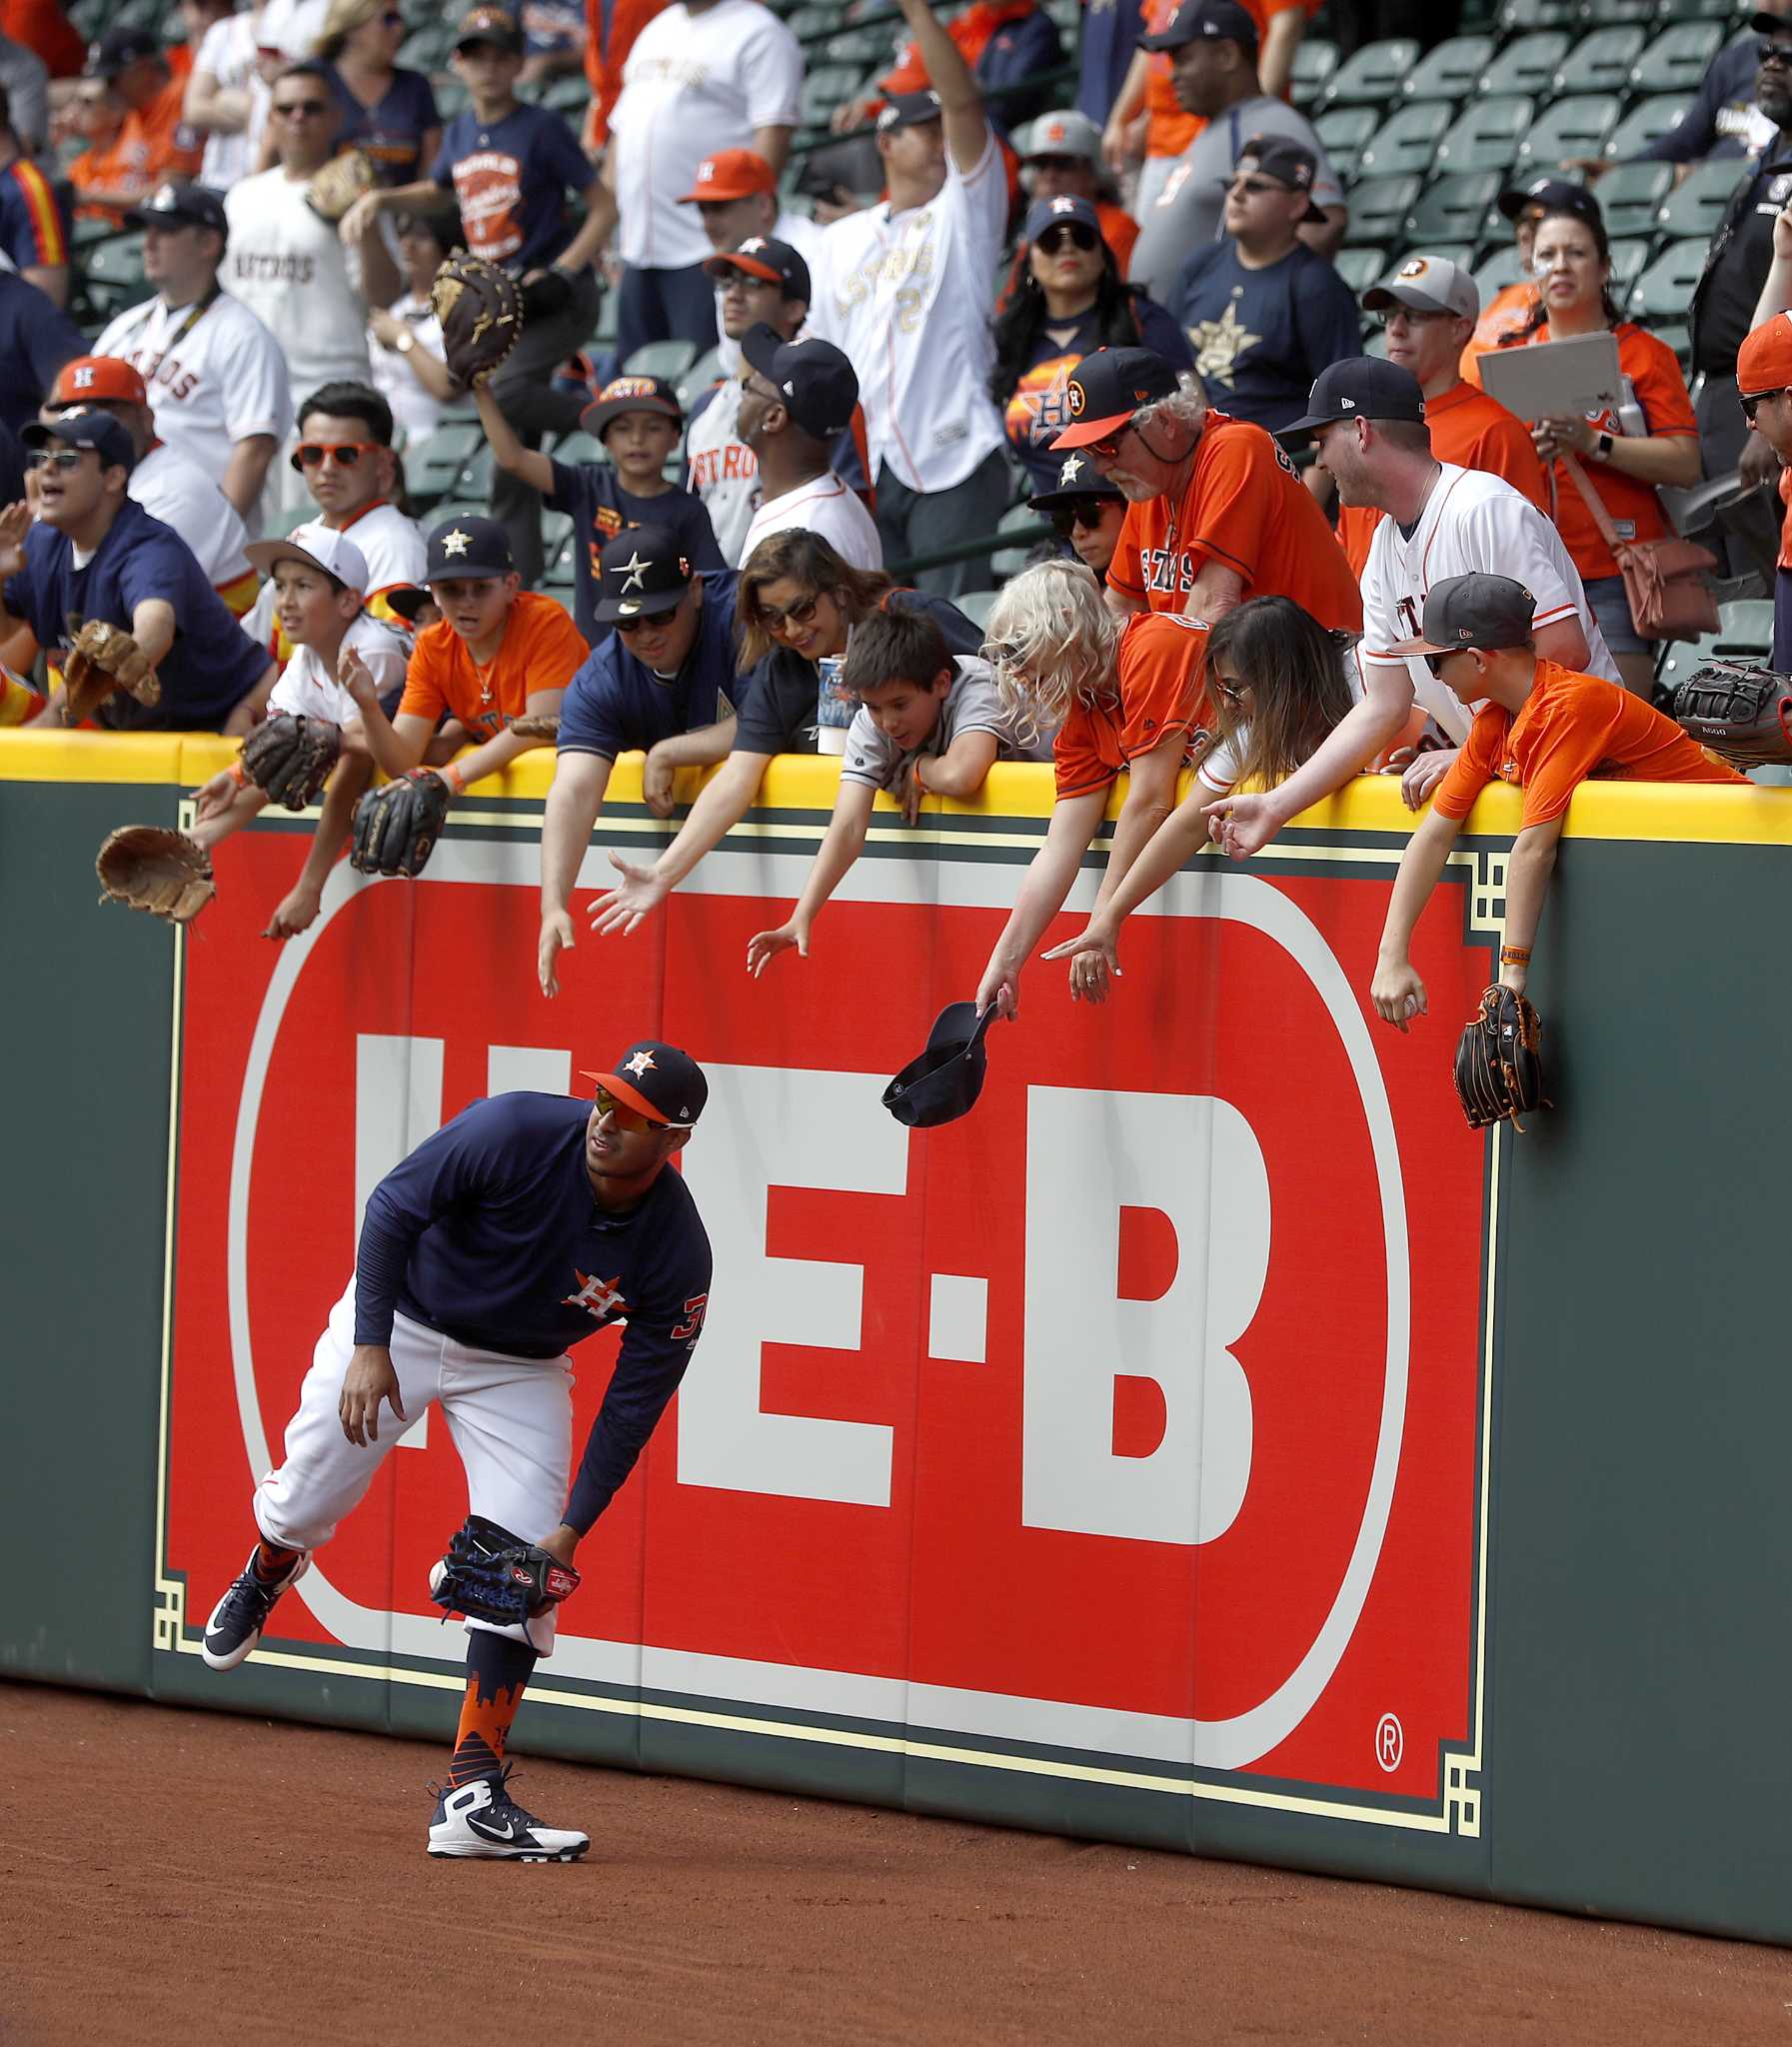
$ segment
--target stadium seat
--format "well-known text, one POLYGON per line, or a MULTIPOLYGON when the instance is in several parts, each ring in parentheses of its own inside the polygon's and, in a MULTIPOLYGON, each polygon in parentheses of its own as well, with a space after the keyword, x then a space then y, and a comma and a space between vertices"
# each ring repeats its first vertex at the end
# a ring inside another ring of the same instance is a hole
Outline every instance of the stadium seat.
POLYGON ((1364 354, 1379 359, 1385 359, 1387 348, 1387 335, 1385 326, 1378 322, 1369 322, 1365 327, 1362 346, 1364 354))
POLYGON ((1426 247, 1445 241, 1478 242, 1482 237, 1487 219, 1505 181, 1500 172, 1469 172, 1435 178, 1426 185, 1419 202, 1406 224, 1407 239, 1412 245, 1426 247))
POLYGON ((1583 0, 1580 17, 1592 28, 1623 24, 1640 24, 1646 27, 1656 24, 1659 11, 1655 0, 1583 0))
POLYGON ((1610 244, 1611 266, 1609 286, 1612 296, 1621 307, 1625 305, 1631 288, 1647 264, 1654 245, 1648 236, 1613 240, 1610 244))
POLYGON ((1716 654, 1721 636, 1720 632, 1705 635, 1694 641, 1675 642, 1668 645, 1656 672, 1657 689, 1671 690, 1688 680, 1716 654))
POLYGON ((984 589, 960 594, 954 597, 951 601, 958 611, 974 625, 980 628, 985 626, 990 612, 1000 595, 997 589, 984 589))
POLYGON ((1750 173, 1744 161, 1732 158, 1707 161, 1691 167, 1686 177, 1664 198, 1656 218, 1660 234, 1672 238, 1696 236, 1708 242, 1716 230, 1739 183, 1746 181, 1750 173))
POLYGON ((1774 602, 1770 599, 1746 599, 1720 604, 1719 609, 1719 627, 1715 640, 1715 651, 1724 655, 1747 654, 1766 654, 1771 647, 1774 631, 1774 602))
POLYGON ((1525 273, 1515 243, 1510 243, 1490 255, 1474 272, 1474 281, 1484 307, 1505 287, 1520 280, 1525 273))
POLYGON ((1289 95, 1293 105, 1308 111, 1320 100, 1323 90, 1340 63, 1337 44, 1321 38, 1306 37, 1297 47, 1291 75, 1289 95))
POLYGON ((1708 245, 1705 238, 1691 238, 1670 243, 1640 275, 1632 288, 1627 309, 1630 318, 1645 325, 1683 320, 1691 303, 1698 278, 1702 270, 1708 245))
POLYGON ((592 97, 589 83, 580 73, 550 80, 540 95, 540 104, 571 118, 582 114, 592 97))
POLYGON ((1454 36, 1430 50, 1402 82, 1402 95, 1408 101, 1431 101, 1462 102, 1475 92, 1495 47, 1492 37, 1481 33, 1454 36))
POLYGON ((544 509, 541 515, 541 527, 545 560, 552 561, 565 545, 573 532, 573 516, 565 512, 544 509))
POLYGON ((483 428, 476 420, 444 420, 428 438, 406 450, 405 465, 410 492, 414 498, 434 500, 446 496, 484 438, 483 428))
POLYGON ((1417 173, 1400 176, 1365 179, 1352 187, 1347 195, 1350 216, 1345 241, 1353 245, 1376 243, 1387 246, 1403 235, 1405 219, 1417 205, 1424 183, 1417 173))
POLYGON ((1638 22, 1600 27, 1571 45, 1554 75, 1553 89, 1559 96, 1601 92, 1625 93, 1629 88, 1630 71, 1644 47, 1645 30, 1638 22))
POLYGON ((1606 153, 1621 162, 1658 139, 1683 120, 1693 104, 1693 95, 1689 93, 1654 94, 1635 103, 1606 140, 1606 153))
POLYGON ((1326 107, 1361 104, 1387 105, 1400 98, 1402 78, 1414 68, 1419 54, 1419 42, 1410 38, 1389 38, 1362 45, 1333 73, 1323 89, 1320 103, 1326 107))
POLYGON ((486 502, 490 500, 496 465, 491 447, 483 441, 474 448, 451 486, 454 496, 472 501, 486 502))
POLYGON ((1497 16, 1497 26, 1502 36, 1511 36, 1527 31, 1568 26, 1575 21, 1578 11, 1577 0, 1501 0, 1497 16))
POLYGON ((1716 20, 1726 23, 1738 12, 1730 0, 1662 0, 1657 13, 1662 23, 1697 20, 1716 20))
POLYGON ((1339 177, 1348 185, 1355 175, 1359 153, 1380 126, 1380 118, 1375 109, 1364 107, 1347 107, 1335 109, 1321 115, 1314 125, 1315 132, 1330 158, 1339 177))
POLYGON ((809 72, 804 83, 800 99, 801 124, 810 128, 826 129, 835 110, 856 96, 864 74, 859 66, 824 65, 809 72))
POLYGON ((1556 100, 1545 108, 1520 142, 1516 168, 1523 172, 1548 170, 1577 159, 1598 158, 1619 117, 1622 103, 1616 94, 1591 94, 1556 100))
POLYGON ((1357 176, 1365 179, 1429 171, 1439 139, 1450 124, 1452 108, 1439 100, 1403 106, 1378 128, 1357 158, 1357 176))
POLYGON ((1358 296, 1385 274, 1388 267, 1388 257, 1385 249, 1372 246, 1340 248, 1334 260, 1334 267, 1341 280, 1358 296))
POLYGON ((696 344, 684 338, 650 343, 636 350, 623 367, 626 375, 657 378, 675 382, 690 369, 698 354, 696 344))
POLYGON ((1656 232, 1656 215, 1663 199, 1674 185, 1674 165, 1646 161, 1617 164, 1599 180, 1596 191, 1608 233, 1614 237, 1649 234, 1656 232))
POLYGON ((1435 164, 1439 172, 1506 171, 1515 161, 1521 139, 1532 124, 1534 109, 1531 97, 1524 95, 1495 96, 1477 102, 1466 108, 1438 145, 1435 164))
POLYGON ((145 280, 143 266, 143 236, 140 232, 118 235, 90 247, 83 255, 83 268, 90 300, 97 308, 103 305, 109 317, 153 295, 154 288, 145 280))
POLYGON ((1488 94, 1527 93, 1536 96, 1553 92, 1555 75, 1570 50, 1570 36, 1557 29, 1524 34, 1500 50, 1485 69, 1482 84, 1488 94))
MULTIPOLYGON (((1048 529, 1041 535, 1035 532, 1025 541, 995 550, 990 559, 990 570, 998 583, 1018 574, 1025 566, 1028 555, 1041 539, 1055 543, 1055 538, 1048 529)), ((1023 503, 1010 508, 999 521, 996 529, 997 537, 1039 528, 1044 524, 1043 516, 1023 503)))
POLYGON ((1718 21, 1679 21, 1659 35, 1640 55, 1630 71, 1630 89, 1638 95, 1697 90, 1710 61, 1724 40, 1724 25, 1718 21))
POLYGON ((681 405, 688 415, 696 402, 723 377, 721 352, 719 348, 708 351, 676 379, 676 391, 681 405))

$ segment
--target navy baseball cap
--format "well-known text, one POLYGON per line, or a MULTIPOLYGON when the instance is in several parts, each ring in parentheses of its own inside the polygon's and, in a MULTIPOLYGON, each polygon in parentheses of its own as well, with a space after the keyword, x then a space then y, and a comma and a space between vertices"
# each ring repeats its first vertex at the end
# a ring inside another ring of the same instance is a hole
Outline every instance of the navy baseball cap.
POLYGON ((512 573, 515 565, 505 528, 498 521, 478 516, 463 516, 441 522, 427 537, 425 584, 451 580, 494 580, 512 573))
POLYGON ((687 1052, 663 1041, 639 1040, 628 1046, 611 1071, 583 1074, 632 1108, 669 1128, 693 1128, 707 1103, 708 1083, 702 1068, 687 1052))
POLYGON ((122 423, 107 413, 75 405, 47 421, 31 421, 22 428, 19 437, 25 447, 36 450, 55 444, 81 450, 92 450, 100 456, 102 468, 119 465, 128 472, 134 469, 137 460, 134 445, 122 423))
POLYGON ((709 258, 703 266, 706 274, 722 282, 736 272, 781 287, 784 297, 810 303, 813 292, 811 273, 803 256, 791 245, 775 238, 757 236, 749 238, 733 251, 709 258))
POLYGON ((119 25, 107 30, 91 47, 84 70, 85 77, 111 80, 144 58, 161 55, 162 43, 157 35, 142 27, 119 25))
POLYGON ((484 44, 518 55, 524 54, 527 39, 516 15, 505 8, 492 5, 480 5, 472 9, 462 20, 454 46, 456 53, 484 44))
POLYGON ((1303 222, 1324 222, 1325 214, 1309 197, 1317 168, 1317 159, 1313 151, 1290 137, 1258 135, 1251 138, 1239 149, 1237 163, 1241 168, 1247 158, 1254 162, 1260 175, 1293 191, 1308 194, 1307 210, 1298 218, 1303 222))
POLYGON ((1527 587, 1513 578, 1475 571, 1434 584, 1425 601, 1420 635, 1393 643, 1388 651, 1401 655, 1440 655, 1468 648, 1493 651, 1522 647, 1532 639, 1536 600, 1527 587))
POLYGON ((601 439, 605 429, 618 417, 631 412, 648 412, 669 418, 682 425, 684 416, 674 386, 660 377, 624 375, 613 379, 601 388, 597 399, 581 413, 580 424, 583 430, 601 439))
POLYGON ((1055 483, 1050 489, 1032 493, 1028 501, 1033 507, 1049 506, 1061 502, 1088 497, 1110 498, 1123 501, 1123 494, 1117 486, 1104 476, 1089 457, 1072 449, 1062 460, 1055 483))
POLYGON ((968 1111, 979 1096, 987 1068, 983 1037, 999 1012, 992 1002, 979 1018, 972 1001, 949 1004, 934 1022, 924 1050, 890 1081, 883 1093, 883 1103, 899 1123, 911 1127, 932 1127, 955 1119, 968 1111))
POLYGON ((1065 384, 1063 403, 1073 423, 1049 444, 1055 450, 1076 447, 1104 439, 1124 426, 1141 407, 1176 394, 1179 387, 1177 371, 1166 359, 1145 348, 1100 349, 1078 361, 1065 384))
POLYGON ((606 543, 599 558, 599 597, 592 610, 595 621, 606 624, 658 617, 674 609, 689 589, 695 572, 680 540, 666 528, 644 525, 626 529, 606 543))
POLYGON ((1201 39, 1231 39, 1254 53, 1259 43, 1257 26, 1249 13, 1235 0, 1184 0, 1161 32, 1139 37, 1137 47, 1152 52, 1173 51, 1201 39))
POLYGON ((155 225, 171 227, 194 226, 211 229, 224 237, 228 237, 228 222, 222 194, 205 186, 183 182, 170 182, 159 186, 148 199, 125 215, 126 226, 133 228, 155 225))
POLYGON ((1379 421, 1425 422, 1425 401, 1418 380, 1405 367, 1377 358, 1363 356, 1343 359, 1325 368, 1310 388, 1306 414, 1275 434, 1282 443, 1307 439, 1314 430, 1337 421, 1358 418, 1379 421))
POLYGON ((1501 192, 1497 201, 1498 212, 1513 222, 1528 208, 1538 206, 1550 212, 1565 212, 1590 221, 1601 221, 1601 209, 1595 194, 1584 185, 1544 173, 1532 178, 1522 185, 1510 187, 1501 192))
POLYGON ((876 130, 881 133, 942 119, 941 103, 937 92, 930 89, 891 95, 877 117, 876 130))
POLYGON ((850 359, 833 344, 815 337, 788 342, 763 322, 747 332, 740 343, 745 360, 777 388, 790 415, 804 431, 820 441, 830 439, 850 426, 859 400, 860 384, 850 359))
POLYGON ((1056 197, 1036 200, 1030 205, 1024 219, 1021 235, 1022 242, 1031 243, 1051 227, 1066 223, 1080 224, 1092 232, 1098 243, 1105 241, 1099 215, 1093 203, 1083 197, 1061 195, 1056 197))

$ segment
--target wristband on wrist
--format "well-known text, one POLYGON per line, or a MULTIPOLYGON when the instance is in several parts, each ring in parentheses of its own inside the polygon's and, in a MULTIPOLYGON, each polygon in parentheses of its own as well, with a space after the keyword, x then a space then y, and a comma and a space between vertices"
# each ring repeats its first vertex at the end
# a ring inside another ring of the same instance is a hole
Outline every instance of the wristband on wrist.
POLYGON ((453 795, 458 796, 464 794, 466 783, 465 773, 456 762, 450 762, 443 765, 436 771, 448 785, 453 795))
POLYGON ((226 772, 239 788, 246 787, 248 782, 247 772, 240 755, 230 763, 226 772))
POLYGON ((1529 964, 1532 950, 1528 947, 1514 947, 1502 945, 1500 952, 1500 965, 1505 966, 1521 966, 1529 964))

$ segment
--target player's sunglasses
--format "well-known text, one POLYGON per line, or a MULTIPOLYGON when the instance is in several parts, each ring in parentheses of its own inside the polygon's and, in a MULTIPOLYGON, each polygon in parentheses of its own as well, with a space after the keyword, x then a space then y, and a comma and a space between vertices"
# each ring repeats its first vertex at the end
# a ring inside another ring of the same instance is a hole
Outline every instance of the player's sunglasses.
POLYGON ((73 471, 80 466, 86 451, 70 448, 31 450, 25 455, 24 466, 27 471, 35 471, 48 467, 64 473, 73 471))
POLYGON ((1118 500, 1108 497, 1092 495, 1073 499, 1050 508, 1047 516, 1054 531, 1060 538, 1069 539, 1074 528, 1081 527, 1093 530, 1099 526, 1105 507, 1119 504, 1118 500))
POLYGON ((357 442, 342 444, 326 444, 305 442, 296 447, 291 460, 295 470, 306 470, 321 467, 326 458, 332 459, 341 468, 355 468, 363 453, 379 453, 382 444, 367 442, 357 442))
POLYGON ((1740 406, 1746 419, 1751 423, 1755 420, 1757 408, 1767 400, 1787 396, 1786 388, 1782 388, 1743 395, 1739 399, 1740 406))
POLYGON ((1061 254, 1067 246, 1088 254, 1096 248, 1099 238, 1084 222, 1058 223, 1047 228, 1036 239, 1035 246, 1046 256, 1061 254))
POLYGON ((656 614, 628 619, 619 619, 614 624, 614 630, 626 638, 646 629, 666 625, 671 615, 669 611, 656 614))
POLYGON ((289 119, 308 118, 323 118, 330 110, 329 102, 321 100, 306 99, 302 101, 274 102, 270 111, 289 119))
POLYGON ((627 1133, 642 1133, 665 1126, 645 1114, 628 1106, 608 1090, 600 1086, 595 1089, 594 1101, 600 1117, 612 1120, 618 1129, 627 1133))
POLYGON ((810 625, 816 617, 823 594, 819 592, 781 611, 776 608, 762 604, 758 608, 759 620, 768 632, 775 635, 788 626, 804 628, 810 625))

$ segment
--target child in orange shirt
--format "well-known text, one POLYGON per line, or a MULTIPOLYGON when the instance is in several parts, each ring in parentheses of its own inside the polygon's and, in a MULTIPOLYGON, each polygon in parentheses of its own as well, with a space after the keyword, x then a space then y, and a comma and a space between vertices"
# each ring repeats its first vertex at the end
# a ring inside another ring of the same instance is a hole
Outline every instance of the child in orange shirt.
POLYGON ((1478 794, 1495 778, 1517 786, 1524 795, 1521 825, 1507 869, 1505 922, 1498 980, 1516 993, 1524 993, 1533 941, 1571 795, 1588 778, 1747 786, 1747 779, 1705 753, 1678 726, 1620 686, 1537 659, 1532 636, 1535 600, 1525 586, 1505 577, 1476 573, 1440 581, 1425 599, 1421 636, 1397 644, 1398 654, 1424 656, 1437 679, 1466 705, 1482 704, 1463 747, 1432 798, 1430 813, 1414 832, 1396 877, 1371 990, 1376 1014, 1402 1030, 1428 1011, 1425 990, 1408 957, 1412 932, 1478 794))

